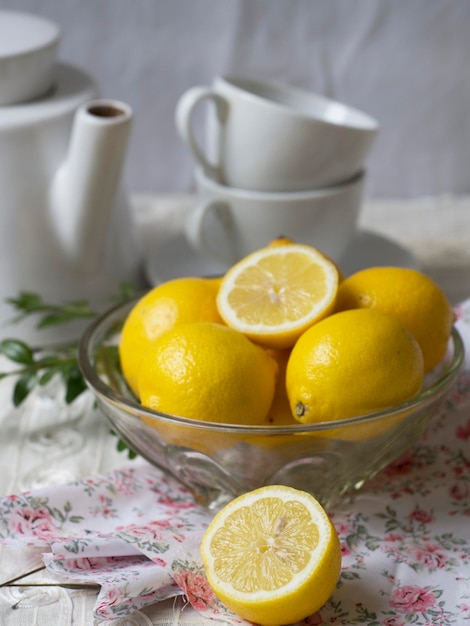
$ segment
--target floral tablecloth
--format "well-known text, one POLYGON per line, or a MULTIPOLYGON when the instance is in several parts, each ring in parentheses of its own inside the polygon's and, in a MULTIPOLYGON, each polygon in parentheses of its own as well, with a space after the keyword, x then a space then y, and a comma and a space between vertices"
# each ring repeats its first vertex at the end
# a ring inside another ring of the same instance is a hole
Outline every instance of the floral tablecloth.
MULTIPOLYGON (((468 356, 466 364, 440 413, 435 418, 420 443, 367 484, 348 502, 330 512, 342 543, 343 555, 342 573, 335 592, 321 611, 302 622, 311 625, 327 624, 385 626, 465 624, 470 621, 470 365, 468 356)), ((195 609, 216 623, 246 624, 218 603, 207 584, 199 557, 199 542, 212 514, 198 507, 185 489, 143 461, 103 475, 5 497, 0 500, 0 542, 32 561, 32 556, 60 581, 96 583, 102 586, 94 610, 97 621, 108 621, 160 600, 183 594, 195 609)), ((470 354, 470 300, 457 307, 457 324, 470 354)))

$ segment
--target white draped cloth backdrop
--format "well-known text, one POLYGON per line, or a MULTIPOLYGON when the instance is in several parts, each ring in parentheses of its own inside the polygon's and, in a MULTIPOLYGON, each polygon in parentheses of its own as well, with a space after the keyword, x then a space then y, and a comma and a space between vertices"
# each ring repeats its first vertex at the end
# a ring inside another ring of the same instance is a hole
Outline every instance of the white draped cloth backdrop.
MULTIPOLYGON (((187 193, 193 186, 193 160, 174 128, 174 109, 179 96, 192 85, 208 85, 216 75, 226 73, 251 75, 307 88, 365 110, 379 120, 382 127, 368 162, 367 195, 375 197, 412 197, 470 193, 470 34, 470 4, 469 0, 412 0, 403 3, 390 0, 145 0, 0 0, 0 8, 34 12, 54 20, 62 28, 61 59, 84 68, 95 77, 104 96, 122 99, 132 106, 136 115, 126 173, 127 184, 132 190, 159 193, 187 193)), ((198 125, 203 127, 202 111, 198 125)))

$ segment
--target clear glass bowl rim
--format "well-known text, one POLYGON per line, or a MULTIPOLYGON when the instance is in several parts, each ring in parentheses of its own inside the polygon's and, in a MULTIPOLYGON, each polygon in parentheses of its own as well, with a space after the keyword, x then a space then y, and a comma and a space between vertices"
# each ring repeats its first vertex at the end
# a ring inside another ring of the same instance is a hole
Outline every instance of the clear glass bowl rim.
POLYGON ((79 342, 78 351, 78 363, 83 376, 89 388, 123 411, 136 415, 142 414, 149 418, 168 423, 174 423, 204 431, 229 432, 240 435, 268 434, 279 435, 309 433, 336 429, 392 417, 402 412, 417 408, 423 408, 436 399, 448 389, 456 378, 463 363, 465 352, 463 340, 455 325, 452 327, 451 336, 453 347, 452 359, 444 374, 418 394, 410 399, 386 409, 345 419, 318 423, 278 426, 266 425, 252 426, 195 420, 162 412, 158 412, 143 406, 137 401, 119 394, 101 379, 93 365, 93 351, 97 337, 101 337, 115 323, 123 319, 122 315, 136 302, 137 298, 125 303, 121 303, 109 309, 95 319, 85 330, 79 342))

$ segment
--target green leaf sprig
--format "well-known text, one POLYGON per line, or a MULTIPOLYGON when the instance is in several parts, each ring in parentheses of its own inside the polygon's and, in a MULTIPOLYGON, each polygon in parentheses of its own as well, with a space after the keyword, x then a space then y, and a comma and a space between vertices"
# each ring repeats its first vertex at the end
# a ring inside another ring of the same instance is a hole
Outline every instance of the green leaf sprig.
MULTIPOLYGON (((14 376, 16 380, 13 389, 12 401, 15 407, 19 407, 37 386, 46 386, 54 376, 60 376, 65 386, 65 402, 71 404, 87 387, 78 365, 77 354, 78 342, 71 342, 67 344, 46 349, 34 349, 18 338, 9 338, 0 341, 0 353, 17 366, 10 371, 0 373, 0 380, 14 376)), ((23 291, 15 298, 10 298, 6 300, 16 311, 16 316, 12 319, 12 323, 17 323, 30 316, 37 316, 36 328, 41 329, 85 319, 97 317, 98 313, 92 309, 86 300, 69 301, 59 305, 45 302, 41 296, 33 292, 23 291)), ((112 299, 116 304, 130 299, 136 292, 132 284, 124 283, 118 296, 112 299)), ((137 455, 118 437, 117 447, 119 451, 126 450, 131 459, 137 455)))
POLYGON ((73 321, 77 319, 90 318, 95 316, 95 312, 91 310, 87 301, 83 300, 73 301, 58 305, 45 303, 40 295, 32 292, 21 292, 17 298, 10 298, 5 301, 10 304, 20 313, 12 320, 13 323, 18 322, 30 315, 35 314, 41 315, 35 327, 40 329, 73 321))
POLYGON ((76 346, 71 345, 57 350, 53 353, 46 353, 32 349, 23 341, 16 339, 6 339, 0 342, 0 353, 20 367, 8 372, 0 372, 0 379, 9 376, 17 376, 13 391, 12 401, 15 407, 20 406, 36 386, 45 386, 56 374, 61 377, 65 386, 65 400, 67 404, 71 403, 87 388, 79 369, 76 356, 76 346))

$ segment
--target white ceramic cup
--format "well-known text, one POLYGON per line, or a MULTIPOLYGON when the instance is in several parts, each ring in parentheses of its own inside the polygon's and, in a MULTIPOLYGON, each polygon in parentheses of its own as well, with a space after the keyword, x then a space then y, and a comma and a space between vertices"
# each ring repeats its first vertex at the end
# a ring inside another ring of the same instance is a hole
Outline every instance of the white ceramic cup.
POLYGON ((361 172, 378 128, 378 122, 367 114, 316 94, 288 86, 235 77, 218 77, 211 88, 193 87, 183 94, 176 107, 176 123, 178 131, 189 147, 195 159, 207 176, 222 184, 242 189, 275 192, 311 190, 343 182, 361 172), (196 139, 194 116, 197 104, 205 100, 214 104, 207 113, 205 152, 196 139))
POLYGON ((199 252, 229 265, 250 253, 269 244, 272 240, 282 236, 290 238, 296 242, 313 245, 334 259, 339 259, 354 237, 362 200, 364 176, 363 172, 347 183, 315 191, 288 193, 269 193, 241 190, 220 185, 198 170, 196 176, 198 199, 194 206, 189 210, 185 225, 185 233, 188 240, 199 252))

